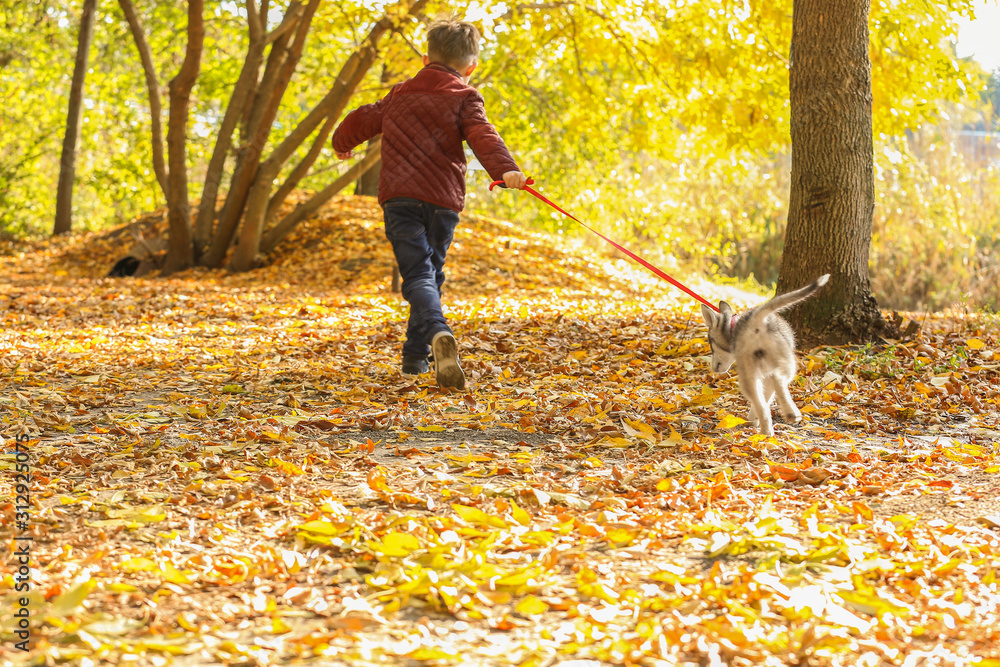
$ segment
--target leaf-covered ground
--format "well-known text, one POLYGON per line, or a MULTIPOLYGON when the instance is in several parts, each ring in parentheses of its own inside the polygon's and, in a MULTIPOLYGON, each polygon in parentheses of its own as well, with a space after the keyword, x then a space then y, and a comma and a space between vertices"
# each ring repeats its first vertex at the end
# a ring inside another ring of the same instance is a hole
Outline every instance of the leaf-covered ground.
MULTIPOLYGON (((0 534, 11 555, 0 562, 2 661, 94 664, 258 665, 301 661, 322 664, 397 665, 701 664, 708 665, 1000 665, 1000 369, 997 317, 959 313, 924 317, 917 339, 860 349, 822 348, 803 356, 793 393, 806 419, 766 440, 740 422, 747 409, 734 377, 708 374, 703 324, 694 304, 633 266, 495 220, 467 219, 453 247, 445 298, 471 385, 466 393, 439 391, 430 375, 408 379, 397 368, 406 304, 388 289, 391 257, 370 199, 337 199, 269 266, 246 276, 198 271, 168 279, 102 279, 127 242, 98 236, 22 248, 0 258, 0 470, 0 534), (31 541, 32 652, 15 650, 15 536, 31 541), (30 515, 26 532, 15 524, 15 437, 30 434, 30 515)), ((694 282, 708 297, 740 301, 740 294, 694 282)))

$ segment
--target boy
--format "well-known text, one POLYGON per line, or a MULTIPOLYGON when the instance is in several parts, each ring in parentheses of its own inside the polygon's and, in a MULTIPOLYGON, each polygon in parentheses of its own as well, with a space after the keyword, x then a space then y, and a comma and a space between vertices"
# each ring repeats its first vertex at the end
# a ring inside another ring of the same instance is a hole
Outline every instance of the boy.
POLYGON ((381 101, 354 109, 337 128, 331 141, 338 158, 350 158, 354 147, 381 133, 382 141, 378 199, 383 208, 386 238, 391 242, 402 280, 402 293, 410 308, 402 365, 404 375, 429 372, 428 353, 432 354, 438 386, 464 390, 466 377, 459 364, 457 342, 441 311, 441 287, 445 280, 443 267, 464 202, 467 165, 462 141, 466 141, 493 180, 503 180, 507 187, 522 189, 527 181, 485 114, 483 96, 467 82, 478 65, 480 33, 470 23, 438 20, 427 30, 428 52, 423 58, 424 67, 415 77, 395 86, 381 101))

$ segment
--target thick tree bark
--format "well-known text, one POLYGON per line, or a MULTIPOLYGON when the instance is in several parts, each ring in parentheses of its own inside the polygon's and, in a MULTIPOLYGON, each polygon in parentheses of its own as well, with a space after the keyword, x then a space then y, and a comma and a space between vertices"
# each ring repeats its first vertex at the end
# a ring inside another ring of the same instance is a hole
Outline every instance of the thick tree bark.
POLYGON ((85 0, 82 12, 78 44, 69 99, 66 130, 63 143, 57 192, 56 214, 53 235, 68 233, 72 227, 72 204, 75 175, 76 147, 82 118, 81 111, 84 86, 88 66, 89 52, 92 41, 96 9, 96 0, 85 0))
POLYGON ((203 0, 188 0, 187 48, 179 73, 169 83, 169 115, 167 137, 168 159, 168 209, 169 249, 163 272, 167 274, 188 268, 193 264, 193 245, 187 175, 186 131, 188 122, 190 94, 199 74, 204 38, 203 0))
POLYGON ((128 23, 139 54, 143 69, 149 97, 151 124, 152 152, 154 172, 165 198, 168 192, 167 174, 163 151, 163 138, 161 117, 162 113, 161 93, 155 66, 153 62, 152 52, 147 40, 140 20, 130 0, 119 0, 119 4, 122 9, 128 23))
POLYGON ((791 189, 786 235, 777 288, 778 294, 799 288, 824 273, 831 273, 831 280, 821 293, 790 312, 788 317, 804 341, 836 343, 871 340, 888 329, 871 290, 868 267, 874 200, 871 75, 868 22, 870 0, 794 0, 790 83, 792 152, 791 189))

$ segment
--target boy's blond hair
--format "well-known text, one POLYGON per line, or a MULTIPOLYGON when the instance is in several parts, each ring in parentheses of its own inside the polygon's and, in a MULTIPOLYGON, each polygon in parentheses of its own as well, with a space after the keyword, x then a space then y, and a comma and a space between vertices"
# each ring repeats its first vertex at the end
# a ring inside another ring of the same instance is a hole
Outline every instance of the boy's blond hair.
POLYGON ((438 62, 457 69, 467 67, 478 61, 480 34, 476 27, 470 23, 447 19, 434 21, 428 29, 427 38, 428 47, 427 54, 431 61, 438 62))

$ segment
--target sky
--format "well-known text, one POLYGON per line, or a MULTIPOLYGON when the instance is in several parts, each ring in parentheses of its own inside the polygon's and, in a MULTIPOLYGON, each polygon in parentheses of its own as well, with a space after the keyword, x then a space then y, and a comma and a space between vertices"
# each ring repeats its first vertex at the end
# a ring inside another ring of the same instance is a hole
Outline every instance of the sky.
POLYGON ((1000 40, 997 35, 1000 30, 1000 3, 996 0, 981 0, 975 5, 976 20, 971 22, 965 19, 960 19, 957 43, 957 56, 962 57, 973 55, 987 71, 993 71, 1000 68, 1000 40))

